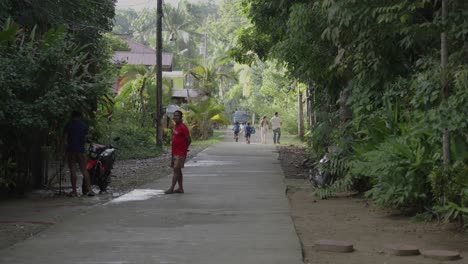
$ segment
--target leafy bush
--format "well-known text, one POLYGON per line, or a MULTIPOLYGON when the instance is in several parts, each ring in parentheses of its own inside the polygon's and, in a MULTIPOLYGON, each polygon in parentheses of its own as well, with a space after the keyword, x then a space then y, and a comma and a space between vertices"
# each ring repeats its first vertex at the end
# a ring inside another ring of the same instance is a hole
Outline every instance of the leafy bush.
POLYGON ((106 111, 100 111, 97 117, 96 131, 92 131, 94 135, 95 140, 102 144, 107 144, 111 143, 113 138, 118 137, 121 139, 114 144, 118 147, 118 159, 129 159, 146 158, 158 156, 162 151, 156 144, 156 129, 149 119, 145 125, 141 125, 141 120, 137 118, 140 114, 134 112, 118 109, 114 111, 112 121, 109 121, 106 116, 106 111))
POLYGON ((468 218, 468 165, 463 162, 456 162, 454 165, 448 168, 441 167, 433 171, 430 176, 430 181, 432 189, 436 197, 436 204, 434 207, 434 211, 442 216, 445 221, 458 220, 462 226, 466 218, 468 218))
POLYGON ((373 184, 372 188, 367 194, 375 200, 377 204, 383 207, 399 209, 408 209, 420 211, 431 202, 432 194, 429 192, 430 188, 428 178, 434 164, 432 149, 422 143, 424 140, 422 135, 413 134, 411 135, 390 137, 382 143, 376 146, 375 150, 363 153, 359 153, 359 159, 352 162, 350 173, 357 175, 366 175, 370 177, 373 184))
MULTIPOLYGON (((76 40, 77 36, 64 25, 54 24, 44 28, 37 26, 29 27, 17 24, 9 20, 0 20, 0 86, 2 90, 0 94, 0 143, 2 141, 0 170, 9 170, 8 160, 12 160, 16 165, 12 180, 16 185, 16 189, 28 189, 34 181, 37 186, 43 173, 38 166, 30 165, 42 162, 43 156, 34 154, 36 146, 52 145, 57 146, 62 136, 62 130, 67 121, 72 110, 80 110, 91 114, 99 100, 109 91, 114 78, 110 78, 111 68, 107 53, 97 51, 98 48, 89 44, 81 44, 76 40), (31 175, 36 177, 33 182, 31 175)), ((100 37, 96 37, 92 40, 99 46, 100 37)), ((62 149, 57 148, 57 152, 62 149)))

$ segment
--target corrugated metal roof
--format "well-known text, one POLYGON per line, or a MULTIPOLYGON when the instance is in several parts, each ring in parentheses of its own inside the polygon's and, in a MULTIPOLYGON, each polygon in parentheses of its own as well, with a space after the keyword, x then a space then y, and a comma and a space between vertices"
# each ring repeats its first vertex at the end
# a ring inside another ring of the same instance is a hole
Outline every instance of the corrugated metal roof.
MULTIPOLYGON (((146 65, 156 65, 156 51, 153 49, 129 39, 123 39, 128 45, 131 51, 116 51, 111 61, 118 62, 125 62, 129 64, 146 65)), ((162 69, 168 71, 172 71, 172 63, 173 55, 170 53, 162 53, 162 62, 163 66, 162 69)))

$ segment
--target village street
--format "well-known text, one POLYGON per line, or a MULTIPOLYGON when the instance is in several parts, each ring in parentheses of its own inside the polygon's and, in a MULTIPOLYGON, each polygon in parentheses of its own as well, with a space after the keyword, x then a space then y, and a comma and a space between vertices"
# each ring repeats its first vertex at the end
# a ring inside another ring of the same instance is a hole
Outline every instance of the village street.
POLYGON ((91 207, 72 218, 52 226, 38 235, 0 251, 0 263, 200 263, 301 263, 301 247, 291 219, 283 181, 283 176, 274 146, 257 144, 247 145, 242 143, 224 142, 210 147, 188 162, 184 171, 186 194, 162 195, 162 190, 168 186, 170 177, 165 177, 142 187, 107 203, 91 207))

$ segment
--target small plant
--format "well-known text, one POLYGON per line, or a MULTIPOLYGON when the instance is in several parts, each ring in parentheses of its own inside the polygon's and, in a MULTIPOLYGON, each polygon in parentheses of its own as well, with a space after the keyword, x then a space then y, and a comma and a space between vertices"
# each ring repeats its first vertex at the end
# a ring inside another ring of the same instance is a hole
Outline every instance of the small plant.
POLYGON ((14 175, 16 170, 16 162, 15 162, 10 158, 8 158, 8 159, 2 162, 0 166, 0 188, 2 187, 11 188, 9 187, 14 187, 16 184, 14 175))
POLYGON ((462 162, 456 162, 454 165, 448 168, 440 168, 433 171, 430 176, 430 181, 432 189, 436 197, 436 204, 434 207, 434 211, 440 215, 446 222, 455 220, 459 222, 460 226, 463 227, 468 216, 468 166, 462 162))

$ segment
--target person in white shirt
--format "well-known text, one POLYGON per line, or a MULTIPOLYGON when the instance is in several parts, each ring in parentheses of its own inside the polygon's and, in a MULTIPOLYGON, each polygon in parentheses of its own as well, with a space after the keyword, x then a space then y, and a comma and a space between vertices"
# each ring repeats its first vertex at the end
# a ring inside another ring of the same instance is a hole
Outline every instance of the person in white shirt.
POLYGON ((278 116, 278 112, 275 112, 274 117, 272 117, 270 121, 273 132, 273 143, 276 144, 280 144, 281 128, 282 123, 280 117, 278 116))

